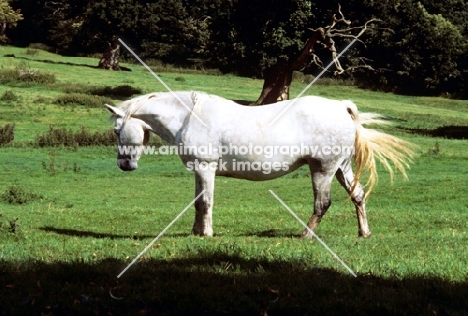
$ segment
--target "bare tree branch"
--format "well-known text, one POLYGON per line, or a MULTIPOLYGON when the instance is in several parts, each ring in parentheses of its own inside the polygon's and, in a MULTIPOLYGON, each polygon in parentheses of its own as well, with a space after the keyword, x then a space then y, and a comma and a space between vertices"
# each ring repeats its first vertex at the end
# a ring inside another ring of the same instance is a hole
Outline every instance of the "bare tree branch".
POLYGON ((67 5, 64 5, 63 3, 51 1, 47 1, 44 6, 48 9, 52 10, 54 11, 50 14, 52 15, 56 15, 59 12, 64 10, 68 7, 68 3, 67 5))
POLYGON ((345 19, 344 15, 341 10, 341 6, 342 5, 338 4, 338 11, 340 15, 340 19, 337 19, 335 13, 332 17, 332 19, 329 26, 325 27, 327 29, 333 29, 336 24, 340 24, 342 23, 347 25, 351 25, 351 21, 345 19))
MULTIPOLYGON (((375 22, 381 22, 381 19, 372 19, 364 23, 364 25, 355 27, 350 27, 342 29, 338 29, 334 28, 339 24, 351 25, 351 22, 345 18, 341 10, 341 5, 338 5, 338 10, 340 17, 338 20, 335 13, 333 16, 329 26, 322 28, 312 29, 308 29, 314 32, 318 32, 320 35, 320 40, 317 42, 320 42, 331 52, 332 58, 335 64, 336 70, 333 74, 337 75, 341 74, 347 71, 352 71, 357 68, 366 68, 371 70, 375 70, 371 66, 367 65, 355 66, 344 69, 341 64, 337 57, 337 50, 335 44, 335 42, 332 38, 336 37, 341 38, 350 38, 360 42, 365 45, 365 43, 358 38, 368 29, 368 25, 375 22), (357 35, 355 35, 349 33, 354 30, 361 30, 357 35)), ((314 57, 313 64, 319 65, 320 63, 314 57)))
POLYGON ((315 65, 323 70, 324 66, 319 56, 314 53, 316 46, 320 45, 330 53, 336 69, 334 73, 336 75, 348 72, 352 72, 360 68, 374 71, 378 71, 366 63, 367 59, 360 59, 358 63, 344 69, 337 57, 338 55, 336 45, 334 39, 339 38, 352 39, 364 44, 360 37, 370 27, 372 23, 381 22, 379 19, 372 19, 357 27, 351 27, 351 21, 346 19, 341 9, 341 5, 338 5, 338 13, 333 15, 328 25, 314 29, 308 28, 311 33, 302 50, 299 54, 291 58, 285 64, 278 64, 268 69, 268 72, 265 71, 265 80, 261 94, 254 104, 258 105, 272 103, 289 98, 289 89, 293 71, 300 70, 304 68, 306 64, 315 65), (352 34, 358 32, 358 34, 352 34))

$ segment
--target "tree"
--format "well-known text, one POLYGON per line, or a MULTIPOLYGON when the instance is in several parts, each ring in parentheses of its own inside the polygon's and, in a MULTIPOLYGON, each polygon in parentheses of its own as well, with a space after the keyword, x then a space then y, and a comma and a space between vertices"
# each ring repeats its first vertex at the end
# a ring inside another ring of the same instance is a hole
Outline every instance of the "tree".
POLYGON ((120 44, 117 37, 115 36, 114 36, 104 51, 103 55, 99 62, 98 67, 103 69, 116 70, 120 70, 119 62, 120 48, 120 44))
MULTIPOLYGON (((452 96, 462 96, 468 94, 468 33, 468 13, 465 0, 450 0, 443 2, 432 0, 423 0, 418 2, 411 0, 391 0, 387 1, 361 0, 350 0, 342 3, 346 18, 354 25, 361 25, 366 21, 377 19, 383 21, 378 24, 379 28, 373 28, 366 31, 365 45, 356 45, 349 54, 366 57, 353 60, 349 58, 341 58, 343 69, 352 69, 352 75, 364 87, 409 94, 448 94, 452 96), (370 59, 372 67, 378 71, 368 71, 370 59)), ((242 75, 266 79, 264 90, 256 103, 265 103, 274 102, 281 92, 287 92, 287 84, 271 85, 282 81, 288 82, 289 78, 280 72, 308 46, 313 35, 310 30, 326 26, 338 5, 336 1, 267 0, 263 2, 244 0, 232 0, 221 4, 219 14, 214 16, 220 18, 211 22, 213 30, 209 47, 209 60, 212 66, 217 66, 224 72, 233 72, 242 75), (265 91, 270 87, 271 92, 265 91)), ((325 59, 331 53, 316 46, 314 53, 325 59)), ((335 37, 336 47, 340 47, 345 43, 345 38, 340 39, 335 37)), ((309 55, 310 63, 314 63, 313 55, 309 55)))
MULTIPOLYGON (((291 84, 293 71, 301 69, 311 64, 321 67, 323 56, 328 59, 336 57, 337 51, 336 45, 340 46, 348 38, 356 37, 352 33, 360 28, 349 27, 352 21, 345 19, 340 6, 335 2, 334 11, 338 10, 337 14, 332 14, 330 9, 333 4, 300 0, 267 0, 267 3, 247 0, 238 0, 225 4, 220 18, 212 23, 213 33, 209 50, 211 61, 218 64, 224 72, 234 71, 238 74, 263 78, 264 84, 261 94, 255 104, 266 104, 289 98, 289 88, 291 84), (322 47, 329 53, 324 54, 322 47), (322 44, 318 50, 316 44, 322 44)), ((336 73, 343 73, 348 67, 335 60, 335 66, 336 73)))
MULTIPOLYGON (((62 53, 75 55, 95 53, 104 51, 106 55, 110 55, 109 46, 113 37, 121 38, 135 50, 143 58, 161 59, 163 62, 184 64, 188 59, 200 56, 203 46, 206 42, 208 32, 207 27, 209 18, 197 5, 193 6, 187 4, 185 0, 162 0, 155 2, 149 2, 141 0, 98 0, 94 1, 74 0, 57 0, 48 2, 48 8, 53 25, 50 38, 60 47, 62 53)), ((208 0, 196 0, 201 3, 208 0)))
POLYGON ((67 1, 65 0, 57 0, 55 1, 46 1, 44 4, 44 9, 47 13, 49 24, 50 22, 49 37, 50 41, 54 44, 57 52, 68 55, 77 55, 81 54, 88 43, 79 43, 79 37, 83 36, 89 36, 90 34, 83 35, 83 25, 86 19, 85 10, 87 3, 82 1, 76 0, 67 1))
POLYGON ((359 36, 363 34, 369 24, 375 20, 367 21, 363 27, 351 27, 351 22, 345 18, 341 10, 341 6, 338 5, 339 18, 334 13, 328 26, 315 29, 309 29, 311 33, 300 53, 280 61, 275 65, 265 70, 264 75, 264 84, 260 96, 254 104, 257 105, 267 104, 289 99, 289 91, 292 80, 293 71, 299 70, 306 64, 309 59, 312 59, 313 63, 319 67, 324 69, 322 59, 314 53, 316 44, 321 44, 323 48, 329 51, 336 68, 334 75, 342 74, 347 71, 362 67, 374 70, 370 65, 360 65, 344 69, 339 60, 336 46, 333 38, 352 38, 358 40, 359 36), (352 35, 350 32, 355 29, 361 29, 358 35, 352 35), (337 29, 341 24, 345 26, 341 29, 337 29))
POLYGON ((0 0, 0 43, 9 43, 9 40, 5 34, 8 27, 17 27, 17 22, 23 20, 23 17, 19 10, 13 10, 8 1, 6 0, 0 0))
MULTIPOLYGON (((76 0, 56 0, 45 2, 45 8, 48 12, 49 20, 51 25, 49 39, 53 42, 60 53, 70 55, 87 55, 105 51, 108 47, 114 36, 125 36, 133 32, 138 31, 138 26, 141 14, 144 9, 144 5, 138 2, 127 0, 108 0, 104 1, 76 0)), ((137 39, 139 34, 136 34, 137 39)))
POLYGON ((368 57, 374 60, 374 66, 388 69, 383 73, 356 74, 361 86, 406 94, 421 95, 430 95, 449 94, 462 97, 465 92, 468 79, 465 71, 467 66, 463 59, 468 53, 468 14, 466 10, 457 11, 467 5, 461 0, 453 0, 444 3, 428 0, 421 2, 416 2, 409 0, 391 1, 368 1, 364 3, 367 14, 380 17, 387 27, 391 28, 395 32, 382 32, 378 34, 370 32, 370 38, 366 53, 368 57))
POLYGON ((208 49, 209 53, 209 63, 213 66, 217 65, 223 72, 235 72, 241 75, 258 77, 262 77, 265 69, 269 68, 299 51, 306 39, 305 30, 310 26, 310 20, 315 20, 312 5, 309 1, 299 0, 269 0, 263 1, 235 0, 233 1, 226 1, 220 4, 219 11, 212 14, 213 18, 211 25, 212 32, 208 49))

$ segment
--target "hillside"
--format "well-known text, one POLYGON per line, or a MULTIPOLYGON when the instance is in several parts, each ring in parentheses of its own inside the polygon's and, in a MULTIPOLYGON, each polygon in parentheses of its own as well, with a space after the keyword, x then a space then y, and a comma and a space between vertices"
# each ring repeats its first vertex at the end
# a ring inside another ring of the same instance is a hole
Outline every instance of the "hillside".
MULTIPOLYGON (((137 315, 189 314, 208 315, 404 315, 464 315, 468 309, 468 230, 467 141, 417 134, 450 125, 468 126, 468 106, 466 102, 441 98, 411 97, 368 91, 326 80, 315 85, 306 93, 332 98, 353 100, 361 110, 384 114, 395 123, 384 130, 418 145, 418 154, 411 163, 407 181, 397 174, 393 183, 382 166, 378 165, 379 181, 366 204, 372 238, 357 238, 356 212, 345 191, 334 179, 332 186, 333 203, 316 232, 325 242, 358 276, 353 276, 315 240, 297 238, 303 228, 268 191, 273 190, 304 221, 311 216, 313 202, 309 169, 304 167, 276 180, 255 182, 216 177, 213 237, 192 236, 193 206, 120 278, 116 277, 193 199, 194 188, 193 173, 186 170, 178 157, 169 155, 146 155, 140 159, 139 168, 132 172, 123 172, 116 165, 115 135, 103 102, 116 103, 134 94, 165 90, 140 64, 123 64, 132 71, 114 72, 95 69, 96 58, 66 58, 42 51, 0 46, 0 127, 15 123, 15 141, 0 146, 0 310, 4 315, 72 315, 76 314, 137 315)), ((160 67, 155 70, 173 90, 199 90, 236 100, 255 101, 262 86, 262 81, 232 76, 207 74, 199 71, 160 67)), ((306 85, 295 81, 291 92, 296 96, 306 85)))

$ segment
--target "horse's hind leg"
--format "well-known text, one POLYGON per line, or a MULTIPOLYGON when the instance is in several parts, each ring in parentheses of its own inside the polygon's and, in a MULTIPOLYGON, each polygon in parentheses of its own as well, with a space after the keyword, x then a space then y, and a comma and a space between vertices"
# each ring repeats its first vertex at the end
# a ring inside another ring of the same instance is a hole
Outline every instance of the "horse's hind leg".
POLYGON ((331 196, 330 192, 331 188, 331 183, 333 178, 333 174, 329 174, 311 170, 312 176, 312 184, 314 196, 314 212, 312 216, 309 220, 307 225, 309 229, 304 230, 301 237, 312 237, 313 235, 309 230, 315 230, 319 224, 323 216, 331 205, 331 196))
POLYGON ((359 182, 351 193, 352 186, 354 179, 354 175, 350 165, 346 164, 344 167, 337 169, 336 176, 339 182, 346 190, 351 197, 351 199, 355 206, 359 229, 358 233, 360 237, 370 237, 371 233, 369 229, 367 220, 365 204, 365 193, 363 187, 359 182))
POLYGON ((215 176, 214 171, 208 170, 206 171, 195 171, 195 184, 196 188, 195 192, 195 196, 197 196, 205 190, 205 192, 194 202, 196 211, 195 219, 192 231, 194 235, 209 236, 213 236, 212 219, 213 197, 215 176))

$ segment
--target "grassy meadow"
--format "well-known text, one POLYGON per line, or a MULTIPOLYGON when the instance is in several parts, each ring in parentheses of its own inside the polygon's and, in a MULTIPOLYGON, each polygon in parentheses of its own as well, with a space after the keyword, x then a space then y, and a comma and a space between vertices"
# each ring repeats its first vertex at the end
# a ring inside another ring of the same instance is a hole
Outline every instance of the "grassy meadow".
MULTIPOLYGON (((220 177, 216 179, 213 237, 198 237, 190 235, 194 214, 193 206, 121 277, 116 277, 194 198, 194 179, 175 156, 143 156, 135 172, 125 173, 116 167, 116 146, 38 145, 36 139, 51 127, 102 133, 113 130, 107 111, 100 105, 101 101, 117 103, 123 99, 111 94, 87 100, 89 88, 130 86, 143 92, 164 91, 164 87, 139 64, 122 64, 133 71, 114 72, 95 69, 98 59, 61 57, 41 50, 0 46, 0 127, 15 123, 14 141, 0 147, 0 312, 4 315, 226 315, 466 315, 468 308, 468 141, 413 134, 410 130, 430 130, 449 125, 468 126, 468 102, 432 97, 411 97, 368 91, 324 80, 313 86, 305 93, 332 98, 353 100, 360 110, 384 114, 395 122, 384 130, 420 146, 406 180, 398 175, 392 184, 383 168, 379 169, 379 182, 366 205, 372 238, 357 238, 357 222, 353 207, 342 188, 334 181, 332 191, 333 203, 316 233, 358 276, 354 277, 315 240, 300 239, 301 226, 267 190, 272 190, 306 222, 312 213, 313 201, 309 174, 305 167, 275 181, 251 182, 220 177), (54 82, 14 81, 6 73, 20 69, 36 74, 52 74, 54 82)), ((198 90, 235 100, 254 101, 259 95, 263 81, 160 66, 154 70, 174 90, 198 90)), ((307 85, 298 81, 292 85, 292 98, 307 85)))

